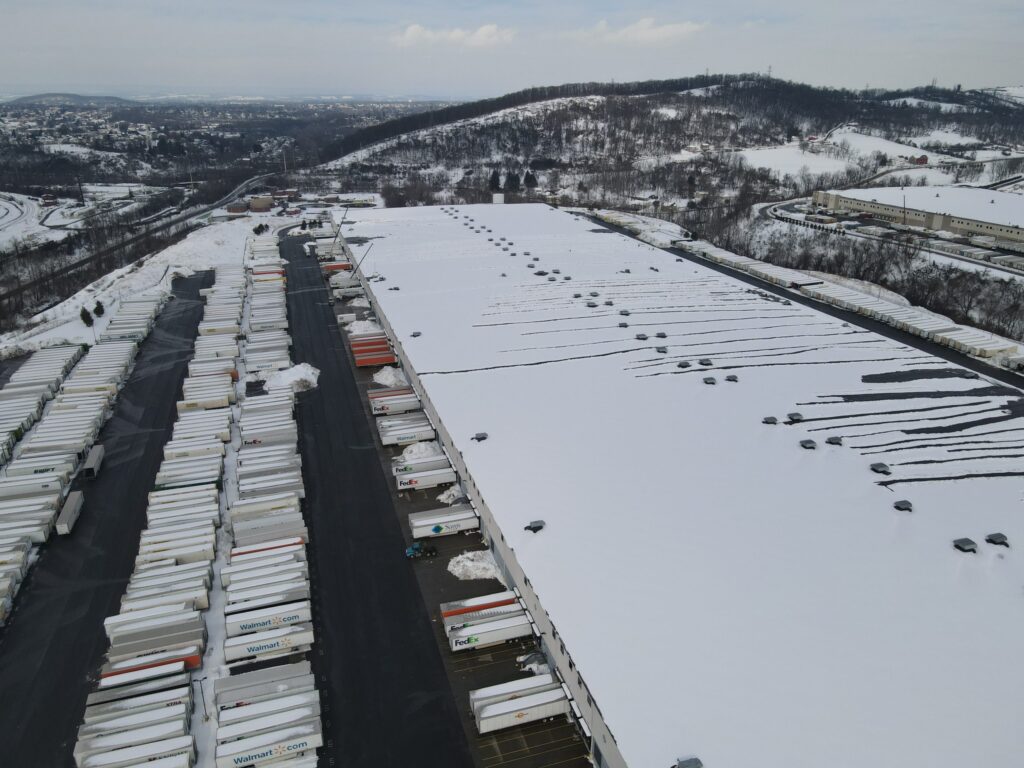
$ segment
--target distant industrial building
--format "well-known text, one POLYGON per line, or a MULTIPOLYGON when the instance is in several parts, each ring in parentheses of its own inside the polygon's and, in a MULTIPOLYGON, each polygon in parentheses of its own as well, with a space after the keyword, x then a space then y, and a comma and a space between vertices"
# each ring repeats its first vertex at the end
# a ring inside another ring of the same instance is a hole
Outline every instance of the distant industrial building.
POLYGON ((974 187, 894 187, 814 192, 814 203, 832 210, 839 209, 869 213, 877 218, 899 224, 969 236, 986 236, 1016 242, 1024 242, 1024 196, 974 187))

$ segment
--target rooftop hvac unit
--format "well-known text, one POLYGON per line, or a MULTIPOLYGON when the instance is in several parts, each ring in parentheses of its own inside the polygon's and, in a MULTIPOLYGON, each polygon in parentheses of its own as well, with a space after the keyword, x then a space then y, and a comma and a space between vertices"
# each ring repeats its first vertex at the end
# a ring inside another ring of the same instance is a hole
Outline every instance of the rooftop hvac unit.
POLYGON ((977 553, 977 545, 971 538, 961 538, 953 541, 953 547, 960 551, 967 553, 977 553))
POLYGON ((531 532, 536 533, 543 529, 546 525, 545 521, 541 520, 535 520, 526 525, 523 529, 531 532))
POLYGON ((912 503, 908 500, 900 500, 895 502, 893 506, 896 510, 909 512, 913 511, 913 507, 912 503))
POLYGON ((1000 546, 1009 547, 1008 539, 1006 535, 1002 533, 992 533, 986 537, 985 541, 991 544, 1000 546))

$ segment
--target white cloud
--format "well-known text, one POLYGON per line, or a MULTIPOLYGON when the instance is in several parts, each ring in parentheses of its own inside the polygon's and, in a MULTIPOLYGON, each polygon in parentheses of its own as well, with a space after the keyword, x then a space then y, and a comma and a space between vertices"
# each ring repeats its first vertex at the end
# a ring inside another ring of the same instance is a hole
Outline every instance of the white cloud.
POLYGON ((618 28, 613 28, 604 19, 593 27, 571 33, 571 37, 576 39, 609 43, 644 44, 658 44, 674 42, 687 38, 706 28, 707 24, 688 21, 657 24, 654 18, 646 17, 628 25, 618 28))
POLYGON ((501 28, 495 24, 486 24, 471 30, 459 28, 443 29, 430 29, 418 24, 413 24, 406 27, 402 32, 391 37, 391 42, 400 47, 409 47, 424 44, 449 44, 470 47, 489 47, 509 43, 515 38, 516 30, 508 28, 501 28))

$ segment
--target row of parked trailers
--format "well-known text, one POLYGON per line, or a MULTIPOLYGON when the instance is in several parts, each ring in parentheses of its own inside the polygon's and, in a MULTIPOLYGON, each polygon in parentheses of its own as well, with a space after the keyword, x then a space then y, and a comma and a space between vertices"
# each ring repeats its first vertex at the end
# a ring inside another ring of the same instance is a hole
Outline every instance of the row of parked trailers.
MULTIPOLYGON (((133 365, 140 340, 102 340, 82 354, 78 347, 62 347, 57 352, 41 351, 34 356, 42 356, 38 366, 30 359, 12 376, 13 390, 33 391, 32 413, 42 412, 38 419, 13 446, 13 457, 0 471, 0 625, 7 619, 17 592, 33 560, 32 550, 46 541, 55 528, 61 535, 70 533, 82 509, 84 497, 80 491, 71 492, 72 480, 81 472, 94 475, 102 458, 102 446, 96 444, 100 431, 113 410, 115 400, 133 365), (58 384, 56 396, 45 402, 58 384)), ((146 299, 147 332, 167 296, 157 292, 146 299)), ((0 403, 8 402, 0 392, 0 403)))
MULTIPOLYGON (((313 644, 304 527, 286 512, 286 498, 298 513, 302 487, 272 493, 249 482, 273 476, 279 467, 298 464, 297 453, 290 459, 247 444, 243 427, 253 415, 291 416, 292 394, 240 398, 235 387, 224 387, 224 376, 233 383, 248 370, 249 319, 267 307, 256 299, 257 286, 275 282, 283 293, 283 279, 219 269, 215 286, 205 291, 207 304, 172 438, 167 445, 149 505, 136 566, 119 615, 106 620, 112 644, 98 690, 91 696, 83 730, 98 716, 95 726, 81 733, 75 754, 80 766, 118 766, 151 763, 190 767, 197 759, 190 690, 194 675, 221 676, 214 681, 215 753, 199 757, 203 765, 316 765, 315 749, 321 745, 319 702, 307 664, 292 662, 313 644), (208 647, 207 626, 216 627, 217 647, 208 647), (124 645, 125 640, 137 642, 140 631, 150 646, 124 645), (118 713, 113 726, 105 722, 110 708, 118 713), (217 660, 202 671, 204 655, 217 660)), ((288 340, 274 354, 287 365, 288 340)))
POLYGON ((306 549, 308 533, 302 514, 303 489, 293 393, 289 390, 265 392, 261 384, 270 375, 291 365, 286 309, 284 265, 277 254, 276 237, 254 240, 249 268, 249 310, 243 359, 246 376, 254 390, 236 408, 240 444, 231 457, 236 490, 227 507, 226 529, 234 543, 219 574, 224 596, 224 662, 231 675, 215 682, 216 736, 216 766, 259 765, 316 766, 316 751, 323 743, 319 699, 308 662, 301 659, 315 644, 306 549))
POLYGON ((0 392, 0 465, 5 464, 10 458, 15 444, 42 415, 44 407, 57 393, 66 375, 84 354, 86 347, 79 345, 65 345, 42 350, 35 353, 14 372, 0 392))
MULTIPOLYGON (((505 591, 478 597, 440 604, 440 615, 451 652, 471 651, 540 634, 517 591, 505 591)), ((572 710, 572 699, 566 686, 554 674, 544 673, 472 691, 469 695, 469 703, 478 731, 481 735, 519 725, 569 714, 572 710)))
MULTIPOLYGON (((434 441, 437 435, 413 386, 373 387, 366 392, 371 412, 376 419, 379 436, 384 446, 406 446, 407 450, 392 460, 392 473, 399 491, 432 488, 457 481, 457 474, 442 447, 434 441)), ((534 675, 470 692, 469 703, 478 731, 482 735, 523 724, 580 713, 564 683, 552 673, 534 675)), ((451 652, 472 651, 539 635, 539 630, 517 591, 504 592, 440 604, 440 616, 451 652)), ((470 504, 463 503, 408 515, 413 540, 479 530, 479 516, 470 504)), ((368 338, 382 347, 390 344, 384 332, 350 336, 353 352, 359 365, 359 342, 368 338)), ((398 361, 390 359, 375 365, 392 364, 398 361)), ((331 286, 337 286, 338 278, 331 278, 331 286)))
MULTIPOLYGON (((187 397, 177 403, 178 417, 163 456, 146 509, 147 524, 140 536, 134 567, 117 613, 103 621, 109 645, 96 687, 90 695, 73 753, 77 766, 130 766, 157 761, 176 766, 192 766, 196 753, 192 729, 193 700, 191 674, 202 667, 209 635, 203 613, 210 607, 217 550, 224 454, 230 437, 231 412, 227 404, 208 410, 185 407, 187 397)), ((202 324, 224 317, 241 318, 244 280, 239 267, 218 268, 214 287, 203 291, 206 302, 202 324)), ((217 357, 208 353, 194 356, 183 388, 201 386, 204 375, 194 373, 192 366, 217 357)), ((224 337, 233 342, 236 334, 226 330, 224 337)))

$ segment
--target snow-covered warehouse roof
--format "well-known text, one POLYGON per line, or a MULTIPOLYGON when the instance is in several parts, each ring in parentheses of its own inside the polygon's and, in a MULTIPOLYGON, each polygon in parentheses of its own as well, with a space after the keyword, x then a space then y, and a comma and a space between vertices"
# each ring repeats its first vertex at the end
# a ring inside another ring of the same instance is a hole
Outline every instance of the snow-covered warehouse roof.
POLYGON ((1024 750, 1024 663, 1020 650, 1024 632, 1024 516, 1021 509, 1024 433, 1020 394, 928 354, 801 305, 785 303, 736 279, 606 230, 591 221, 538 204, 349 211, 343 234, 373 239, 352 247, 358 259, 374 243, 362 269, 384 279, 371 288, 441 418, 631 766, 666 768, 678 757, 697 754, 709 768, 810 768, 1018 766, 1024 750), (965 536, 979 543, 977 555, 957 552, 951 542, 965 536), (993 531, 1007 534, 1011 549, 984 543, 993 531), (539 534, 523 531, 536 518, 547 522, 539 534), (913 513, 892 508, 902 498, 913 501, 913 513), (876 462, 889 464, 891 476, 871 472, 876 462), (800 423, 783 424, 793 411, 803 414, 800 423), (761 424, 767 415, 780 417, 777 427, 761 424))
POLYGON ((946 186, 929 186, 925 187, 888 187, 861 189, 831 190, 832 194, 857 200, 901 207, 905 204, 908 209, 948 215, 1007 226, 1024 227, 1024 195, 970 187, 946 186))

